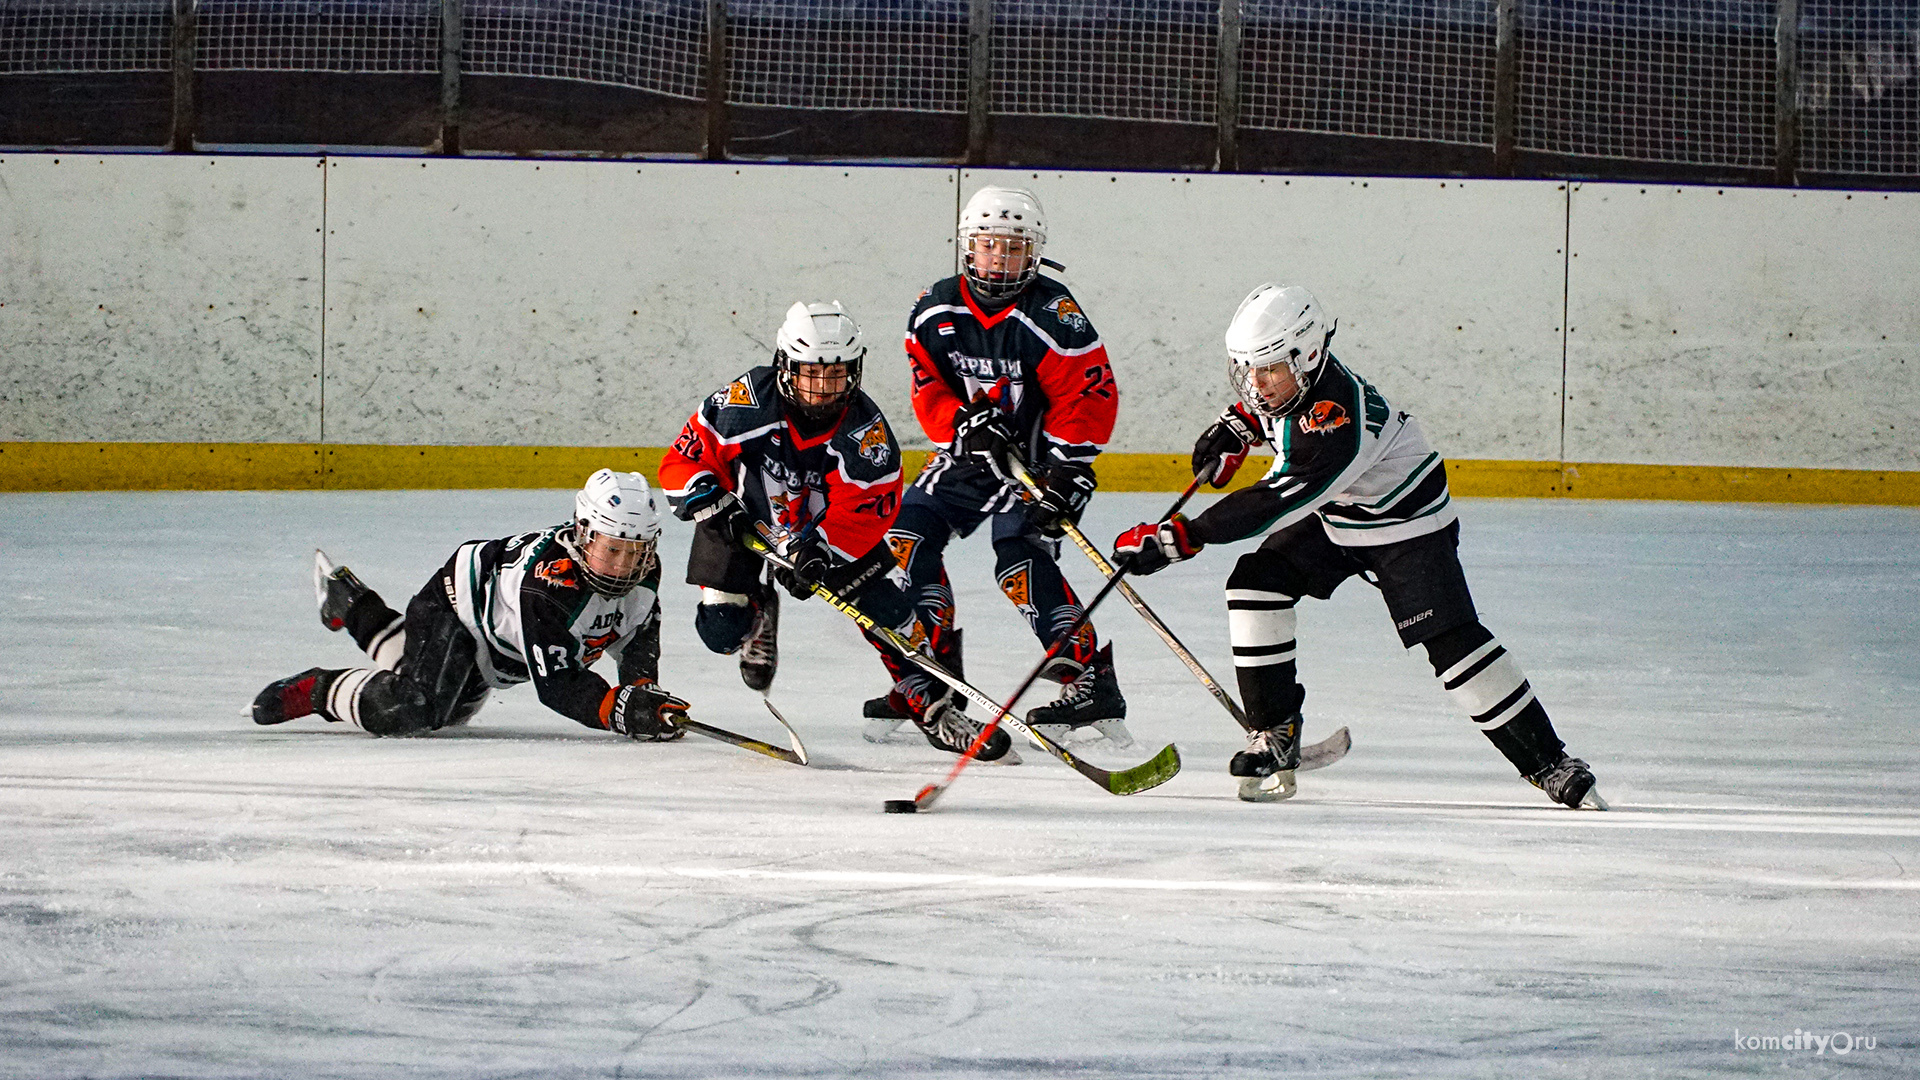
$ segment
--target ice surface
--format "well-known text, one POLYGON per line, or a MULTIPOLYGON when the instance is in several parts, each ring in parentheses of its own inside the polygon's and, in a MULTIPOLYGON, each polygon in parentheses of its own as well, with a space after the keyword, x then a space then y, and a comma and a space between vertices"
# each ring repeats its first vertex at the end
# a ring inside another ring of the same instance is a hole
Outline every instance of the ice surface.
MULTIPOLYGON (((973 768, 928 815, 883 816, 951 761, 920 742, 863 743, 858 702, 883 687, 879 664, 842 618, 819 604, 788 604, 777 700, 806 737, 817 767, 797 768, 703 739, 645 746, 594 733, 542 710, 528 687, 499 694, 471 727, 417 740, 378 740, 312 719, 260 730, 241 714, 264 682, 314 664, 353 664, 351 641, 319 627, 307 578, 311 547, 322 546, 393 600, 406 598, 461 540, 538 527, 566 514, 566 492, 0 495, 0 1077, 1144 1076, 1173 1077, 1915 1075, 1920 1037, 1920 806, 1920 513, 1903 509, 1462 500, 1464 559, 1486 622, 1514 650, 1574 751, 1594 762, 1611 814, 1553 808, 1450 709, 1420 655, 1400 651, 1379 599, 1361 582, 1301 610, 1309 740, 1350 724, 1355 750, 1277 806, 1239 803, 1224 768, 1238 730, 1122 602, 1103 609, 1140 746, 1096 761, 1128 764, 1173 739, 1188 765, 1162 789, 1117 799, 1036 751, 1023 766, 973 768), (1849 1053, 1736 1049, 1743 1037, 1842 1033, 1876 1040, 1849 1053)), ((690 629, 694 590, 667 588, 664 680, 710 722, 769 738, 778 732, 726 658, 704 654, 690 629)), ((989 544, 978 536, 951 548, 972 676, 1004 694, 1037 653, 991 580, 989 544)), ((1232 553, 1213 550, 1140 586, 1215 673, 1231 679, 1219 593, 1232 553)), ((1087 525, 1099 540, 1165 506, 1167 495, 1101 495, 1087 525)), ((688 531, 672 522, 666 558, 677 581, 688 531)), ((1087 594, 1094 574, 1071 549, 1062 562, 1087 594)))

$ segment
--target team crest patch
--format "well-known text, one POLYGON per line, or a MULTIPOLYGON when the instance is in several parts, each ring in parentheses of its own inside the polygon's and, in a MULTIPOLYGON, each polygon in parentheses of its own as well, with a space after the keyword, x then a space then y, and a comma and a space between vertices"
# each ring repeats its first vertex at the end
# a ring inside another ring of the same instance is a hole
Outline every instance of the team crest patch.
POLYGON ((1349 416, 1341 405, 1336 402, 1328 400, 1317 402, 1299 418, 1299 426, 1302 432, 1307 434, 1324 433, 1335 430, 1349 423, 1349 416))
POLYGON ((884 537, 897 565, 902 570, 906 569, 920 538, 910 533, 890 532, 884 537))
POLYGON ((561 558, 536 565, 534 572, 537 578, 559 587, 572 588, 576 586, 576 580, 571 576, 575 568, 571 558, 561 558))
POLYGON ((1030 578, 1031 562, 1023 562, 999 578, 998 584, 1009 600, 1031 620, 1034 610, 1031 597, 1030 578))
POLYGON ((889 453, 888 431, 883 418, 876 417, 869 425, 854 434, 859 455, 877 467, 884 466, 889 453))
POLYGON ((759 404, 750 385, 743 378, 733 382, 713 396, 714 403, 723 407, 734 406, 754 407, 759 404))
POLYGON ((1071 297, 1061 296, 1045 305, 1045 310, 1051 312, 1058 321, 1078 331, 1085 331, 1089 324, 1087 318, 1071 297))
POLYGON ((583 639, 586 650, 581 662, 583 667, 589 666, 598 660, 604 653, 605 649, 619 637, 619 630, 602 635, 589 636, 583 639))

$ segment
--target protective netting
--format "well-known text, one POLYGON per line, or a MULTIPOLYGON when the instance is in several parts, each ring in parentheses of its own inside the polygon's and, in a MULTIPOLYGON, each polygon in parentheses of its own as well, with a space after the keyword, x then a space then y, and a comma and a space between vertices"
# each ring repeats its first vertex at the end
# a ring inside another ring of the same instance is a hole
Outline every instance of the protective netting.
POLYGON ((462 71, 479 74, 532 76, 625 86, 685 99, 703 99, 708 14, 703 0, 467 0, 462 71))
POLYGON ((883 0, 848 0, 828 6, 813 0, 730 0, 728 7, 729 101, 740 104, 818 109, 883 109, 943 113, 966 112, 968 63, 968 5, 966 0, 926 0, 905 4, 883 0))
POLYGON ((1774 164, 1775 6, 1769 0, 1524 0, 1517 140, 1519 148, 1566 154, 1656 162, 1764 168, 1774 164))
POLYGON ((171 69, 172 0, 101 0, 91 3, 33 3, 0 0, 0 74, 167 71, 171 69))
POLYGON ((1920 176, 1920 6, 1910 0, 1803 0, 1799 45, 1802 146, 1801 166, 1806 170, 1894 176, 1920 176))
POLYGON ((1147 120, 1200 124, 1216 122, 1218 4, 1212 0, 997 0, 993 33, 993 111, 1004 114, 1147 120))
POLYGON ((441 22, 439 0, 332 0, 326 3, 280 0, 198 0, 198 39, 195 66, 198 70, 310 71, 382 73, 430 73, 439 71, 441 22))
POLYGON ((1291 130, 1491 146, 1493 139, 1495 28, 1494 0, 1246 0, 1243 13, 1241 126, 1257 129, 1291 130))

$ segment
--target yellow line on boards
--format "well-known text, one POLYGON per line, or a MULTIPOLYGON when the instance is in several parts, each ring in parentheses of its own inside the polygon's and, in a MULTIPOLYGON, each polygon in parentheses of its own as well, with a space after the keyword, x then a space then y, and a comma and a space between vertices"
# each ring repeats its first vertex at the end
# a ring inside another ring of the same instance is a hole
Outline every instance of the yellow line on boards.
MULTIPOLYGON (((561 488, 576 486, 599 467, 639 471, 653 479, 665 449, 654 447, 391 446, 387 445, 256 443, 0 442, 0 491, 561 488)), ((1467 497, 1528 497, 1920 505, 1920 472, 1902 471, 1462 460, 1447 461, 1449 484, 1456 495, 1467 497)), ((1186 454, 1108 453, 1099 458, 1098 471, 1102 490, 1173 492, 1191 478, 1186 454)), ((1258 480, 1269 458, 1251 458, 1229 488, 1238 489, 1258 480)), ((924 462, 924 451, 906 454, 910 475, 924 462)))

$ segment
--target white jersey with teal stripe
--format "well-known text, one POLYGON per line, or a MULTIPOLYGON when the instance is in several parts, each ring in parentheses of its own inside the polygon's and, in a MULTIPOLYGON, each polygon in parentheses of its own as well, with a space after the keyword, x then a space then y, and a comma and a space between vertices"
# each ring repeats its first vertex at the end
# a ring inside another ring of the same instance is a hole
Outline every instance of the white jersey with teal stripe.
POLYGON ((1228 496, 1194 519, 1189 532, 1203 543, 1227 542, 1286 528, 1317 514, 1331 541, 1344 546, 1375 546, 1407 540, 1444 529, 1455 520, 1442 458, 1428 443, 1415 418, 1392 407, 1380 392, 1329 355, 1305 406, 1286 417, 1262 420, 1264 432, 1276 455, 1272 469, 1253 486, 1228 496))

